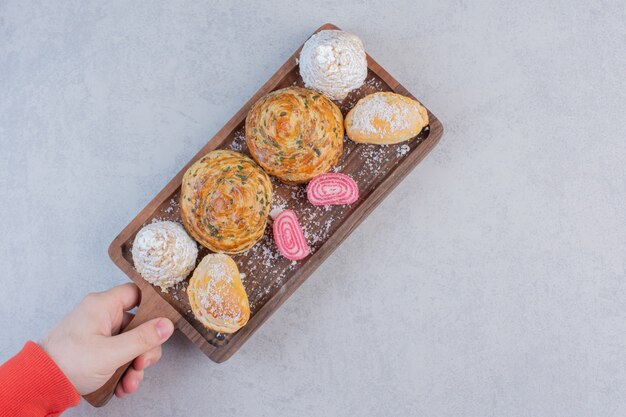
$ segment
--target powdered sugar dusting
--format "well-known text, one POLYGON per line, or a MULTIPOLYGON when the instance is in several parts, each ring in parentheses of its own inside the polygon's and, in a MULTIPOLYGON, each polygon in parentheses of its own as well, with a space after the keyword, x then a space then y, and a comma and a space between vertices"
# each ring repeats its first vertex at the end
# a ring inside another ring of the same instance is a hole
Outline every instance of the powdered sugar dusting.
POLYGON ((374 95, 358 103, 354 109, 352 115, 352 129, 368 133, 373 133, 382 138, 389 133, 405 129, 410 126, 409 111, 407 106, 398 106, 390 104, 386 95, 374 95), (389 128, 383 128, 377 123, 383 121, 389 128))
POLYGON ((349 92, 361 86, 367 77, 367 63, 363 43, 356 35, 337 30, 323 30, 312 36, 303 46, 299 60, 300 73, 307 87, 318 90, 333 100, 343 100, 349 92))
POLYGON ((403 144, 397 148, 397 154, 399 157, 404 156, 410 151, 410 149, 409 145, 405 144, 403 144))
POLYGON ((207 314, 219 320, 230 324, 239 322, 242 318, 241 313, 242 311, 236 303, 232 303, 224 302, 223 283, 232 284, 236 278, 232 274, 236 272, 227 266, 226 259, 228 255, 220 254, 212 254, 203 259, 198 267, 197 271, 201 271, 201 275, 198 281, 194 282, 192 289, 196 291, 196 299, 203 309, 197 312, 203 316, 207 314))
MULTIPOLYGON (((231 255, 238 266, 243 284, 249 299, 251 313, 253 317, 266 303, 286 289, 285 285, 296 276, 296 272, 311 259, 337 230, 345 224, 347 219, 381 182, 407 156, 416 149, 419 138, 397 145, 381 146, 377 145, 357 144, 344 136, 344 152, 339 162, 331 171, 349 174, 358 185, 361 199, 352 205, 338 206, 314 206, 307 201, 306 185, 286 185, 271 177, 274 192, 270 210, 273 215, 288 208, 295 211, 311 251, 312 255, 300 261, 290 261, 280 254, 272 236, 272 227, 273 221, 270 216, 263 237, 255 246, 243 254, 231 255)), ((222 346, 228 343, 232 336, 216 333, 206 329, 195 319, 190 309, 186 293, 188 281, 184 280, 173 287, 163 297, 169 302, 213 345, 222 346)), ((344 115, 355 105, 358 100, 370 94, 381 91, 390 91, 389 86, 370 71, 364 84, 351 92, 339 105, 344 115)), ((153 218, 181 222, 177 191, 158 208, 153 218)), ((218 147, 249 154, 245 140, 245 127, 243 121, 228 139, 218 147)), ((198 259, 202 259, 210 251, 199 247, 198 259)), ((292 84, 303 86, 302 80, 296 77, 292 84)), ((293 82, 289 80, 279 87, 283 87, 293 82)))
POLYGON ((245 134, 242 130, 238 131, 234 134, 233 139, 230 145, 230 149, 238 152, 242 151, 245 145, 245 134))
POLYGON ((132 258, 136 269, 144 279, 154 285, 158 286, 164 291, 186 278, 195 264, 198 252, 198 248, 196 243, 179 223, 168 221, 154 221, 141 229, 134 238, 132 249, 132 258))
POLYGON ((269 214, 269 215, 272 219, 276 219, 276 218, 281 212, 285 210, 285 207, 283 206, 277 206, 273 208, 272 208, 269 214))

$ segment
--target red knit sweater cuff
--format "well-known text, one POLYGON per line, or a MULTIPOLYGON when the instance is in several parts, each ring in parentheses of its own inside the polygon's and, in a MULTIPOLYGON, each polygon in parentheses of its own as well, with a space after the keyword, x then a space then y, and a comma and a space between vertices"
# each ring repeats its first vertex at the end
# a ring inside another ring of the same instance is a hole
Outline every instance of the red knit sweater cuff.
POLYGON ((4 410, 15 410, 15 415, 34 416, 40 416, 57 415, 68 408, 75 406, 80 402, 80 397, 71 383, 49 356, 36 344, 29 341, 19 353, 0 367, 0 408, 4 410))

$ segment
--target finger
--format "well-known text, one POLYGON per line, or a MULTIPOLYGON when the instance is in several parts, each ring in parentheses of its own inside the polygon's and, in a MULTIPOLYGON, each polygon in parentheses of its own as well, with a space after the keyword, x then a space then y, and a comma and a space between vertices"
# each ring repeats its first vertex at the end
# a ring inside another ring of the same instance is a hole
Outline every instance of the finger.
POLYGON ((116 397, 121 398, 123 398, 126 394, 122 386, 121 380, 117 385, 114 392, 116 397))
POLYGON ((112 335, 116 335, 123 329, 127 327, 130 322, 134 317, 134 314, 128 312, 124 312, 123 314, 121 323, 113 328, 111 333, 112 335))
POLYGON ((106 298, 110 302, 121 305, 122 309, 125 311, 129 310, 137 306, 141 299, 141 294, 139 289, 134 283, 129 283, 114 287, 109 290, 102 293, 106 298))
POLYGON ((144 371, 136 370, 134 368, 130 367, 126 372, 123 377, 120 383, 125 394, 130 394, 135 392, 143 378, 144 375, 144 371))
POLYGON ((105 339, 106 347, 109 356, 113 363, 119 366, 128 362, 162 344, 173 334, 174 327, 171 321, 166 318, 159 318, 148 321, 129 331, 105 339))
POLYGON ((158 346, 139 356, 134 360, 132 365, 134 369, 139 370, 143 370, 150 366, 154 364, 161 358, 162 350, 161 346, 158 346))

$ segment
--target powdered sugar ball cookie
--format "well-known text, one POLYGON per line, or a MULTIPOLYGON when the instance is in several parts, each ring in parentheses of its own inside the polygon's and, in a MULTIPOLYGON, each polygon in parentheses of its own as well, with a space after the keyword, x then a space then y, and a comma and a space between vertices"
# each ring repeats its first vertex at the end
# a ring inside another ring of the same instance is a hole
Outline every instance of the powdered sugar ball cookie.
POLYGON ((132 250, 132 257, 136 269, 145 280, 165 291, 177 283, 185 279, 194 268, 198 252, 197 244, 187 233, 181 224, 170 221, 158 221, 145 226, 138 232, 134 240, 132 250))
POLYGON ((360 87, 365 81, 367 74, 367 61, 362 41, 356 35, 338 30, 323 30, 312 36, 304 45, 299 58, 300 73, 305 83, 305 86, 319 91, 333 100, 343 100, 349 92, 360 87))

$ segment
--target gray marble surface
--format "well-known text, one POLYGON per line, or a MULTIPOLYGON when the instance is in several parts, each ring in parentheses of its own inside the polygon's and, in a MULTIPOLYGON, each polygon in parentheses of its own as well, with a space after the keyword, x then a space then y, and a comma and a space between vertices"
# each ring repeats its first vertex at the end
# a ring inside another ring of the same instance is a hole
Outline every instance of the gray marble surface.
POLYGON ((369 52, 441 119, 447 130, 439 146, 230 361, 217 366, 179 333, 165 346, 163 360, 148 372, 138 393, 97 410, 83 403, 67 416, 340 416, 614 416, 626 414, 626 53, 626 13, 623 1, 362 1, 277 2, 33 1, 0 0, 0 269, 3 286, 0 295, 0 362, 13 355, 27 339, 37 339, 87 293, 127 281, 105 253, 110 241, 321 23, 332 22, 361 36, 369 52))

